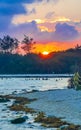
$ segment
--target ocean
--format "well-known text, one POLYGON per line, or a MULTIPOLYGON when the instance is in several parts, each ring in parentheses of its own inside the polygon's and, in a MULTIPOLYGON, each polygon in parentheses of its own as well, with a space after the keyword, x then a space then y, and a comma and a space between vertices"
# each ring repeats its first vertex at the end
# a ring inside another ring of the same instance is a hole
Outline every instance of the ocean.
MULTIPOLYGON (((21 94, 22 96, 22 93, 29 92, 34 90, 35 91, 41 91, 45 92, 49 90, 58 90, 60 92, 61 90, 65 90, 67 89, 69 77, 65 77, 64 79, 64 77, 52 78, 14 78, 16 77, 12 78, 7 77, 5 78, 0 78, 0 95, 11 94, 21 94)), ((33 114, 26 114, 23 112, 17 112, 11 111, 8 109, 8 105, 9 106, 12 104, 13 100, 11 100, 11 102, 4 103, 0 103, 0 130, 11 130, 9 129, 16 130, 46 130, 44 129, 49 130, 57 130, 54 128, 44 128, 38 123, 34 123, 34 117, 37 115, 33 114), (18 125, 11 124, 10 120, 21 116, 25 116, 24 115, 28 116, 28 120, 25 123, 21 124, 16 124, 18 125)))
POLYGON ((15 92, 19 93, 23 91, 30 91, 34 90, 43 91, 54 89, 66 89, 68 85, 68 82, 69 78, 67 77, 65 78, 60 77, 56 78, 0 78, 0 94, 12 94, 10 93, 15 92))

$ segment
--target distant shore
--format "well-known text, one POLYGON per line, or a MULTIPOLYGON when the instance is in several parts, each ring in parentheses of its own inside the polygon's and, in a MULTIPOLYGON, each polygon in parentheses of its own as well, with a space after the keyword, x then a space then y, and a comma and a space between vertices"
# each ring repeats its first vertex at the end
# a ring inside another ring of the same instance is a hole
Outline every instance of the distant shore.
POLYGON ((0 74, 0 78, 64 78, 73 77, 74 74, 0 74))

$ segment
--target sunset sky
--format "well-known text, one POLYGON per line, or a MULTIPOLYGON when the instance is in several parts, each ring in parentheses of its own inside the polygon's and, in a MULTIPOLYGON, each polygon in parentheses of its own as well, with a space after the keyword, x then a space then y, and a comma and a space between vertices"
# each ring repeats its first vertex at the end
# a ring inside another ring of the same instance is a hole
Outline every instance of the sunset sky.
POLYGON ((4 36, 2 35, 10 34, 8 35, 18 38, 21 42, 23 38, 24 33, 30 37, 34 38, 34 41, 36 41, 36 47, 35 52, 41 52, 46 51, 50 52, 53 51, 64 50, 68 48, 73 47, 77 44, 81 45, 81 0, 0 0, 0 37, 4 36))

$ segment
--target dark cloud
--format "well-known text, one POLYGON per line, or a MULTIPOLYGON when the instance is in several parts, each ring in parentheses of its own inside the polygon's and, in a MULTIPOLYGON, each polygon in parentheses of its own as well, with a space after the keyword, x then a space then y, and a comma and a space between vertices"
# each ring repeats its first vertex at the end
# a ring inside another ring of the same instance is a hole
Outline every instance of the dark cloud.
POLYGON ((73 40, 74 38, 78 37, 79 33, 78 32, 75 28, 75 27, 66 23, 60 24, 62 23, 58 23, 55 28, 56 30, 54 33, 54 38, 59 41, 73 40))
MULTIPOLYGON (((19 14, 23 14, 27 13, 27 9, 26 11, 22 3, 27 3, 27 4, 35 2, 36 0, 4 0, 0 0, 0 33, 2 31, 3 32, 9 29, 9 26, 11 26, 12 17, 15 15, 19 14)), ((35 14, 36 13, 35 9, 32 9, 30 13, 34 13, 35 14)), ((37 0, 39 2, 41 2, 41 0, 37 0)))
MULTIPOLYGON (((4 30, 10 35, 16 37, 20 40, 21 40, 24 34, 25 34, 32 37, 38 42, 44 43, 53 42, 62 42, 69 41, 73 40, 79 36, 79 34, 77 30, 76 31, 75 27, 70 25, 66 23, 60 24, 61 23, 56 24, 55 30, 56 28, 56 30, 52 32, 46 32, 48 31, 42 32, 41 32, 37 25, 35 21, 32 21, 32 22, 24 24, 21 24, 17 26, 11 26, 11 28, 4 30)), ((4 35, 4 32, 3 33, 4 35)))
MULTIPOLYGON (((11 26, 11 22, 13 15, 17 14, 21 14, 22 12, 22 14, 26 13, 26 12, 23 6, 20 1, 21 0, 12 0, 14 1, 8 0, 0 0, 0 32, 7 32, 5 31, 9 29, 9 26, 11 26)), ((24 0, 23 1, 24 3, 24 0)))
POLYGON ((48 42, 60 42, 71 41, 77 38, 78 36, 79 38, 79 33, 75 28, 75 27, 70 25, 66 23, 62 23, 61 25, 61 23, 57 23, 55 27, 55 31, 51 32, 46 32, 48 31, 43 32, 39 32, 34 34, 37 39, 38 40, 42 42, 46 41, 45 42, 47 43, 48 42))
MULTIPOLYGON (((2 32, 6 31, 6 28, 8 31, 9 27, 10 26, 11 26, 12 17, 15 15, 20 14, 28 14, 26 13, 30 14, 32 13, 35 14, 36 12, 37 11, 33 8, 30 12, 26 12, 28 11, 24 8, 23 3, 29 4, 35 2, 36 1, 37 2, 41 2, 44 0, 0 0, 0 31, 4 31, 2 32)), ((51 17, 52 15, 53 14, 48 14, 47 17, 51 17)), ((53 1, 57 1, 59 0, 55 0, 53 1)), ((48 0, 46 1, 49 2, 48 0)))
MULTIPOLYGON (((28 23, 17 25, 19 26, 13 26, 7 30, 6 30, 9 35, 16 37, 20 40, 22 40, 23 35, 25 34, 29 36, 34 37, 34 34, 37 34, 39 31, 39 30, 35 21, 33 21, 28 23)), ((36 35, 36 36, 37 36, 38 35, 36 35)), ((35 37, 35 39, 36 39, 36 38, 35 37)))
POLYGON ((39 30, 35 21, 33 21, 31 22, 19 25, 16 27, 17 26, 14 27, 13 25, 12 32, 14 28, 14 31, 24 33, 22 34, 27 33, 35 34, 34 33, 36 32, 37 34, 38 30, 39 30))
MULTIPOLYGON (((72 40, 78 37, 79 35, 78 31, 76 30, 74 26, 68 25, 70 24, 64 23, 62 24, 58 23, 55 28, 56 30, 52 32, 46 32, 48 31, 42 32, 39 30, 35 21, 29 22, 31 23, 21 24, 17 26, 12 25, 11 22, 13 16, 17 14, 23 14, 27 13, 24 8, 25 7, 21 4, 24 3, 32 3, 36 1, 37 0, 0 0, 0 32, 4 33, 3 34, 7 33, 18 37, 23 37, 21 36, 25 34, 30 35, 32 35, 34 38, 35 39, 42 42, 46 41, 44 42, 60 41, 67 41, 72 40)), ((54 14, 54 12, 49 12, 46 16, 48 19, 52 17, 54 14)), ((34 8, 29 12, 28 13, 34 13, 35 15, 36 11, 34 8)), ((42 2, 44 0, 38 0, 38 2, 42 2)), ((54 2, 56 2, 59 0, 54 0, 54 2)), ((47 0, 47 2, 51 1, 52 0, 47 0)))

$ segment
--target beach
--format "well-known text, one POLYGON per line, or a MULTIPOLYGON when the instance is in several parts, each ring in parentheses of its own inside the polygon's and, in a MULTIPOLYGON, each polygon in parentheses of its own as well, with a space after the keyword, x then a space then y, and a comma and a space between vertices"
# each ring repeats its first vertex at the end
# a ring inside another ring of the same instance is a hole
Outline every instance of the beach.
POLYGON ((7 79, 3 78, 5 79, 0 79, 0 97, 1 95, 0 104, 0 110, 1 114, 0 115, 0 129, 3 130, 10 130, 12 127, 12 130, 16 129, 17 130, 57 130, 58 128, 61 130, 61 127, 66 126, 71 127, 75 130, 75 126, 76 128, 76 130, 78 130, 78 127, 80 127, 81 121, 81 96, 81 91, 77 91, 73 89, 68 89, 67 87, 69 78, 54 78, 46 80, 40 79, 29 79, 21 78, 21 80, 17 78, 9 78, 7 79), (16 119, 25 117, 26 116, 27 118, 24 123, 14 124, 13 124, 10 122, 16 119), (41 114, 42 115, 44 119, 42 119, 42 123, 38 118, 41 114), (54 124, 47 123, 49 119, 52 123, 54 119, 54 124), (6 86, 4 83, 5 80, 6 86), (4 90, 5 88, 5 92, 4 90))
POLYGON ((81 122, 81 109, 80 111, 81 105, 80 103, 81 99, 81 91, 77 91, 72 89, 66 89, 64 90, 53 90, 41 92, 35 92, 27 94, 19 94, 19 96, 27 97, 31 99, 32 98, 36 98, 37 100, 33 102, 32 102, 28 105, 29 107, 34 109, 38 111, 42 111, 46 113, 47 116, 54 116, 64 118, 62 119, 72 123, 77 124, 79 124, 80 126, 81 122))

